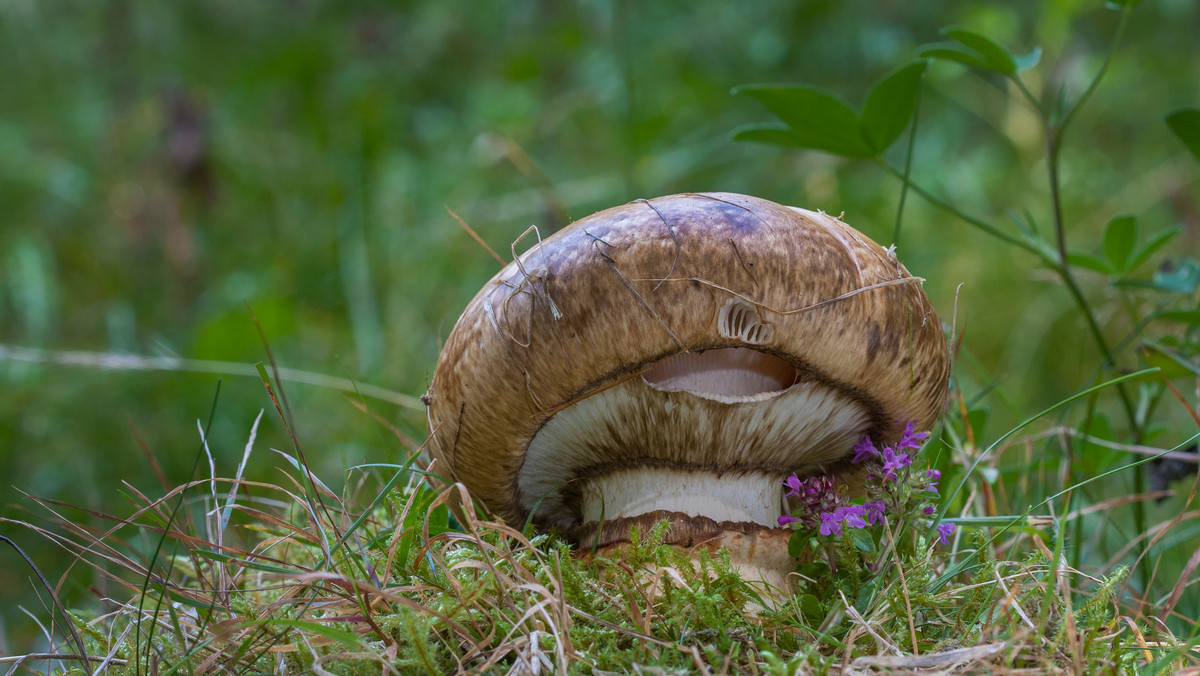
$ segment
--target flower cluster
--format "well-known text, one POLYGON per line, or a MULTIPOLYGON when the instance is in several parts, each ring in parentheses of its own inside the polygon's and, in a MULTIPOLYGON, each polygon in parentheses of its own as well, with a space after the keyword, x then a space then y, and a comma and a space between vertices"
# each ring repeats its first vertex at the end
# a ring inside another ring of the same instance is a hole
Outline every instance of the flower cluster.
POLYGON ((778 521, 780 526, 799 522, 804 529, 812 529, 823 523, 823 514, 834 512, 844 501, 844 488, 839 493, 832 478, 827 476, 815 476, 801 480, 794 474, 783 480, 783 484, 789 489, 784 495, 795 499, 790 502, 798 507, 794 510, 797 516, 786 515, 780 516, 778 521))
MULTIPOLYGON (((931 517, 936 511, 934 505, 941 476, 938 470, 914 471, 910 469, 915 451, 921 448, 930 433, 916 431, 914 421, 908 421, 899 441, 894 444, 879 447, 865 434, 853 448, 852 464, 865 464, 869 469, 865 487, 869 499, 861 503, 850 502, 845 486, 838 486, 829 476, 815 476, 803 479, 794 474, 783 480, 793 513, 779 517, 779 526, 794 524, 802 531, 815 531, 824 536, 842 536, 847 528, 864 529, 882 522, 886 514, 902 515, 920 513, 931 517)), ((944 522, 936 525, 934 532, 940 544, 947 544, 956 527, 953 523, 944 522)))
POLYGON ((900 441, 892 446, 885 446, 881 449, 877 449, 869 436, 863 435, 852 450, 856 453, 850 462, 857 464, 874 460, 881 461, 880 472, 884 483, 895 483, 898 478, 897 472, 911 466, 911 454, 899 452, 907 449, 920 450, 923 441, 929 437, 929 432, 915 432, 915 421, 909 421, 906 425, 900 441))

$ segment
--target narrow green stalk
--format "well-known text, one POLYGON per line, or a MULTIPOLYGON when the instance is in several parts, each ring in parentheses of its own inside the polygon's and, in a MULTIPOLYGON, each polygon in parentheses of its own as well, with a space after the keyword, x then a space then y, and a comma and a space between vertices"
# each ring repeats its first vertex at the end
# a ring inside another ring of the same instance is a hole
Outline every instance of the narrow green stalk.
MULTIPOLYGON (((1057 124, 1045 114, 1041 113, 1045 133, 1048 164, 1048 179, 1053 213, 1058 259, 1055 269, 1084 314, 1094 339, 1104 354, 1106 362, 1111 364, 1113 355, 1101 330, 1095 316, 1074 279, 1069 262, 1062 203, 1059 171, 1062 143, 1067 129, 1097 88, 1109 68, 1114 57, 1127 24, 1130 8, 1123 5, 1116 31, 1100 68, 1079 99, 1069 109, 1061 122, 1057 124)), ((1123 386, 1117 386, 1136 440, 1140 441, 1141 435, 1131 401, 1123 386)), ((1029 93, 1015 76, 1014 80, 1022 92, 1029 93)))
POLYGON ((1065 279, 1070 278, 1068 256, 1065 234, 1065 220, 1063 214, 1060 186, 1059 165, 1059 154, 1061 134, 1062 129, 1056 130, 1047 123, 1045 131, 1046 138, 1048 165, 1048 177, 1055 232, 1055 241, 1058 254, 1058 273, 1065 279))
POLYGON ((898 246, 903 215, 907 194, 910 186, 911 168, 919 119, 921 96, 924 84, 923 75, 919 83, 921 83, 914 107, 913 116, 906 153, 905 165, 903 175, 901 192, 897 209, 896 221, 892 241, 893 246, 898 246))
MULTIPOLYGON (((1128 20, 1130 6, 1123 6, 1114 36, 1100 68, 1081 96, 1070 108, 1058 124, 1049 116, 1042 114, 1045 131, 1049 186, 1053 213, 1058 261, 1054 269, 1082 312, 1095 342, 1104 356, 1105 363, 1112 364, 1114 355, 1105 338, 1094 313, 1074 278, 1069 263, 1059 173, 1062 143, 1068 128, 1095 91, 1109 68, 1118 48, 1128 20)), ((1134 443, 1141 443, 1143 434, 1131 396, 1123 384, 1118 383, 1116 389, 1127 418, 1134 443)), ((1134 501, 1133 508, 1135 527, 1138 532, 1144 532, 1146 525, 1145 507, 1141 501, 1134 501)), ((1144 472, 1134 472, 1134 492, 1139 495, 1145 491, 1144 472)), ((1143 589, 1149 589, 1149 570, 1143 566, 1139 571, 1143 589)))
MULTIPOLYGON (((163 552, 172 527, 183 506, 186 491, 180 491, 179 496, 171 510, 168 520, 157 541, 149 562, 145 566, 146 576, 141 585, 141 592, 138 598, 138 608, 133 656, 135 675, 140 676, 142 638, 144 630, 147 661, 154 652, 153 638, 157 626, 156 622, 146 622, 150 625, 145 631, 142 627, 145 615, 145 606, 154 568, 161 555, 166 562, 166 569, 161 576, 163 583, 162 593, 158 594, 151 614, 157 614, 167 597, 167 582, 174 567, 175 558, 179 545, 178 540, 174 543, 171 554, 166 556, 163 552)), ((221 390, 222 381, 218 378, 207 422, 203 430, 201 445, 196 454, 193 465, 188 477, 194 477, 205 454, 205 445, 214 421, 221 390)), ((203 621, 206 626, 212 616, 208 613, 203 621)))
POLYGON ((1024 84, 1017 74, 1010 77, 1018 90, 1035 111, 1044 119, 1044 113, 1041 108, 1041 102, 1029 90, 1024 84))
POLYGON ((1113 39, 1099 70, 1094 78, 1079 99, 1066 114, 1062 122, 1058 125, 1059 135, 1057 142, 1061 144, 1061 133, 1068 127, 1080 110, 1091 97, 1106 73, 1114 57, 1126 27, 1131 8, 1128 4, 1121 7, 1120 15, 1113 39))
POLYGON ((937 197, 917 183, 906 177, 905 173, 879 157, 877 162, 882 168, 906 184, 913 191, 935 207, 953 215, 976 228, 998 239, 1034 254, 1044 258, 1041 252, 1031 244, 1001 230, 997 227, 962 211, 945 201, 937 197))
MULTIPOLYGON (((1103 354, 1106 364, 1113 364, 1113 352, 1109 347, 1097 320, 1082 292, 1070 271, 1070 267, 1066 265, 1059 265, 1054 268, 1083 314, 1093 338, 1103 354)), ((1137 422, 1135 408, 1128 392, 1123 385, 1118 385, 1117 390, 1134 436, 1134 443, 1140 443, 1142 439, 1142 432, 1137 422)))

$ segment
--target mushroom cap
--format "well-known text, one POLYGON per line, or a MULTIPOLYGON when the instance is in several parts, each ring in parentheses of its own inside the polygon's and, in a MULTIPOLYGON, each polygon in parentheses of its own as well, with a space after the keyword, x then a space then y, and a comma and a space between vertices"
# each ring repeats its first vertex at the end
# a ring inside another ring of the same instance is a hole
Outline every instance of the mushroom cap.
POLYGON ((738 194, 708 192, 639 200, 581 219, 537 244, 494 276, 465 308, 441 352, 427 397, 433 471, 463 483, 477 500, 511 522, 520 523, 533 512, 537 523, 573 528, 584 518, 576 504, 581 478, 640 466, 661 467, 676 462, 715 473, 764 472, 779 479, 791 473, 848 470, 852 445, 862 433, 883 444, 897 440, 907 420, 927 430, 941 413, 950 363, 942 327, 917 278, 912 277, 894 255, 837 218, 738 194), (720 348, 735 361, 745 361, 752 380, 741 392, 712 391, 675 373, 720 348), (790 399, 817 411, 801 430, 788 427, 790 399), (525 464, 536 450, 536 463, 558 464, 549 481, 525 464), (822 435, 840 414, 845 430, 822 435), (738 445, 733 461, 720 455, 738 445), (615 406, 612 391, 629 400, 615 406))

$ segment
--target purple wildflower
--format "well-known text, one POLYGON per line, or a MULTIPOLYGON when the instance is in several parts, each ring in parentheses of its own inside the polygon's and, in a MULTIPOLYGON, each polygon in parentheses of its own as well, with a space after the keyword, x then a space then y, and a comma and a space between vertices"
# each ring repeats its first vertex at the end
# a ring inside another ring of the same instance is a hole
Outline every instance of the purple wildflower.
POLYGON ((927 515, 933 515, 936 511, 935 507, 932 504, 923 508, 922 512, 927 515))
POLYGON ((819 500, 835 494, 833 478, 826 476, 813 476, 801 483, 804 483, 803 497, 811 501, 815 499, 819 500))
POLYGON ((910 465, 911 461, 906 453, 897 454, 893 448, 885 446, 882 452, 883 464, 881 469, 884 481, 890 483, 894 483, 897 479, 896 471, 904 468, 910 465))
POLYGON ((925 470, 925 477, 929 480, 929 484, 927 485, 926 490, 937 492, 938 488, 938 483, 941 477, 941 471, 934 469, 925 470))
POLYGON ((864 528, 868 525, 865 520, 866 514, 866 507, 863 505, 848 505, 837 509, 842 513, 845 524, 852 527, 859 528, 864 528))
POLYGON ((821 522, 819 529, 820 534, 825 535, 833 534, 839 536, 842 534, 842 524, 836 517, 836 512, 830 512, 820 514, 821 522))
POLYGON ((796 474, 792 474, 781 482, 790 489, 784 495, 790 497, 793 496, 798 496, 804 483, 798 478, 796 474))
POLYGON ((880 454, 867 434, 863 435, 852 449, 856 453, 851 460, 852 464, 858 464, 870 459, 877 458, 880 454))
POLYGON ((906 424, 901 440, 895 446, 895 450, 910 449, 920 449, 923 441, 930 436, 929 432, 915 432, 915 421, 909 420, 906 424))
POLYGON ((949 522, 942 522, 936 526, 936 530, 940 544, 949 544, 949 537, 956 529, 956 524, 949 522))
POLYGON ((847 526, 855 528, 865 528, 867 524, 864 518, 866 509, 861 505, 840 506, 831 512, 822 513, 819 531, 822 535, 830 535, 841 536, 843 532, 843 527, 847 526))
POLYGON ((868 502, 863 505, 865 509, 868 523, 874 525, 883 520, 885 512, 885 505, 882 501, 878 501, 868 502))
POLYGON ((815 476, 801 479, 793 475, 781 481, 788 489, 786 496, 791 498, 790 503, 794 515, 779 520, 781 526, 798 522, 803 529, 815 529, 821 525, 821 514, 834 511, 841 503, 843 499, 839 493, 833 479, 827 476, 815 476))
POLYGON ((790 515, 784 515, 778 516, 778 525, 782 527, 786 526, 792 523, 802 521, 801 519, 790 515))

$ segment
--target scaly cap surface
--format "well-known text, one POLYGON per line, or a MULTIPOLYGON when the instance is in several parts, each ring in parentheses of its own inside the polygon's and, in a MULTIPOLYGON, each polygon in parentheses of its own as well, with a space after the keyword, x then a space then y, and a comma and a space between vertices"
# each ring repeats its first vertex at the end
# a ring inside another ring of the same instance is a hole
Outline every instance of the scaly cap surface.
POLYGON ((942 409, 950 365, 941 325, 920 285, 891 253, 836 218, 738 194, 680 194, 638 201, 596 213, 557 232, 499 272, 466 307, 440 355, 429 392, 430 453, 438 462, 436 470, 464 483, 476 498, 508 520, 519 523, 536 507, 536 521, 572 528, 581 524, 580 487, 587 478, 637 467, 683 468, 723 475, 757 472, 775 476, 847 468, 849 449, 862 433, 885 443, 897 437, 907 419, 928 430, 942 409), (685 375, 674 388, 671 373, 708 354, 743 355, 750 352, 752 377, 764 381, 743 393, 706 392, 685 375))

